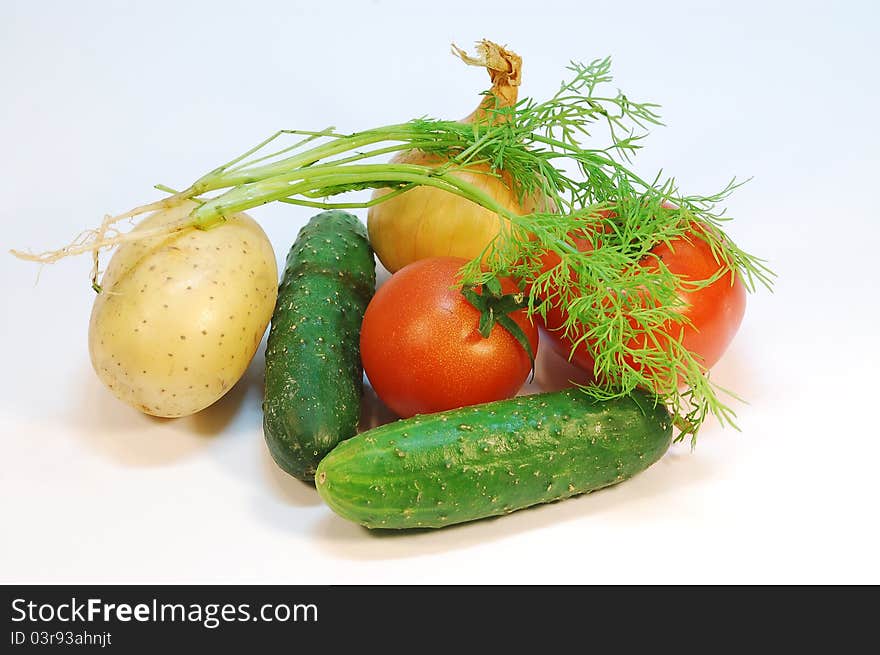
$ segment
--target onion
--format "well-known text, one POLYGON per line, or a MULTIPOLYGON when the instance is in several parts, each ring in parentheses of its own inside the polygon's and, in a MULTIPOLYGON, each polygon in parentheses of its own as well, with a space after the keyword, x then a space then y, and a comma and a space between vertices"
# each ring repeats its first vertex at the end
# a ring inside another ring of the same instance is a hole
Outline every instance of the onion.
MULTIPOLYGON (((498 214, 471 201, 435 187, 419 186, 371 207, 368 214, 368 230, 371 243, 382 264, 392 273, 419 259, 438 256, 452 256, 471 260, 477 258, 500 230, 502 218, 498 214)), ((514 53, 485 39, 477 45, 478 57, 471 57, 453 45, 454 51, 465 63, 486 67, 490 75, 492 87, 480 104, 462 123, 491 120, 489 109, 509 107, 516 105, 521 73, 521 58, 514 53)), ((526 198, 520 203, 510 177, 502 170, 491 170, 487 164, 479 164, 454 173, 456 177, 483 190, 502 207, 520 215, 534 212, 542 203, 536 198, 526 198)), ((424 165, 434 168, 448 162, 445 157, 416 150, 398 153, 391 162, 424 165)), ((379 188, 373 195, 374 200, 391 191, 379 188)))

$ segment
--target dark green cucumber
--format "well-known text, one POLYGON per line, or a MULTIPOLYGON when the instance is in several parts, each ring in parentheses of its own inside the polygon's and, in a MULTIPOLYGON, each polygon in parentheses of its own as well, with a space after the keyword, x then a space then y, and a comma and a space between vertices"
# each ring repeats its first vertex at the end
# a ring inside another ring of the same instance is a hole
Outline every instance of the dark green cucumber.
POLYGON ((660 459, 672 442, 671 415, 648 394, 637 391, 630 396, 598 402, 579 390, 568 390, 501 401, 403 420, 366 431, 336 447, 317 467, 316 489, 338 515, 371 528, 437 527, 502 514, 606 487, 631 477, 660 459))
POLYGON ((302 480, 312 480, 319 461, 339 442, 355 435, 359 421, 363 374, 359 349, 359 335, 364 312, 375 290, 375 263, 364 225, 351 214, 336 210, 320 213, 301 229, 289 252, 272 319, 265 356, 264 434, 271 456, 283 470, 302 480))

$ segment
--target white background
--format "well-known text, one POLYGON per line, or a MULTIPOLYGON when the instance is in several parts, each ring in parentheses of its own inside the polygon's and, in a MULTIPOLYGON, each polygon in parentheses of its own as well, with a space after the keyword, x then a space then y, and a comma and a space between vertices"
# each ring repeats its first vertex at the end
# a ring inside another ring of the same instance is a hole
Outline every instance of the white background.
MULTIPOLYGON (((484 72, 463 66, 448 53, 451 40, 466 47, 483 36, 508 44, 525 58, 523 94, 544 99, 560 83, 567 61, 613 55, 616 83, 634 97, 661 102, 667 127, 655 129, 637 163, 646 175, 662 167, 688 190, 711 193, 734 175, 755 178, 729 201, 731 232, 742 246, 769 259, 780 277, 775 292, 751 296, 742 329, 714 375, 750 402, 737 406, 742 432, 707 425, 695 452, 676 446, 657 466, 617 488, 504 517, 434 532, 376 535, 333 515, 310 488, 274 468, 261 435, 262 350, 240 384, 217 405, 189 419, 151 419, 114 400, 91 371, 86 347, 91 298, 86 257, 39 269, 2 254, 0 423, 0 582, 258 582, 262 583, 455 582, 880 582, 878 519, 880 444, 878 328, 878 77, 880 16, 873 3, 673 2, 310 2, 4 2, 0 6, 0 241, 5 248, 58 246, 102 216, 156 197, 153 183, 181 186, 279 128, 319 129, 332 124, 348 132, 425 115, 458 119, 470 112, 487 83, 484 72)), ((310 211, 274 205, 252 212, 270 234, 280 261, 310 211)))

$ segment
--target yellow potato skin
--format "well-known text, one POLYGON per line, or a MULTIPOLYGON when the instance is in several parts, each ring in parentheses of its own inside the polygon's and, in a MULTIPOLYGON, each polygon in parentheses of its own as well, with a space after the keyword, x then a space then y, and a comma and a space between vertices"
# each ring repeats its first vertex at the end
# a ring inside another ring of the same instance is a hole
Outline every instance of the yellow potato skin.
MULTIPOLYGON (((103 290, 94 300, 89 329, 89 347, 92 364, 101 381, 121 400, 152 416, 179 417, 196 413, 221 398, 244 373, 261 340, 273 312, 277 294, 278 276, 274 250, 260 226, 246 214, 235 214, 219 227, 204 231, 191 228, 160 237, 152 237, 122 244, 112 257, 101 282, 103 290)), ((194 205, 190 203, 156 213, 143 220, 136 229, 145 230, 184 220, 194 205)))

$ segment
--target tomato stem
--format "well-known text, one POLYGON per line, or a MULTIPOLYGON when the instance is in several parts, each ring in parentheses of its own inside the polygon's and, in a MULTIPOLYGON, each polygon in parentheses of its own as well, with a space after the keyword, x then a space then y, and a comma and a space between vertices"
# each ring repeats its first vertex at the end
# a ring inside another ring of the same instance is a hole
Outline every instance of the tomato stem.
POLYGON ((525 333, 518 323, 513 319, 512 314, 523 311, 528 304, 522 293, 504 294, 499 281, 497 277, 489 279, 482 288, 471 286, 462 287, 461 293, 464 297, 480 314, 478 330, 483 338, 489 338, 496 324, 511 334, 528 355, 531 367, 531 380, 534 376, 535 360, 535 353, 525 333))

